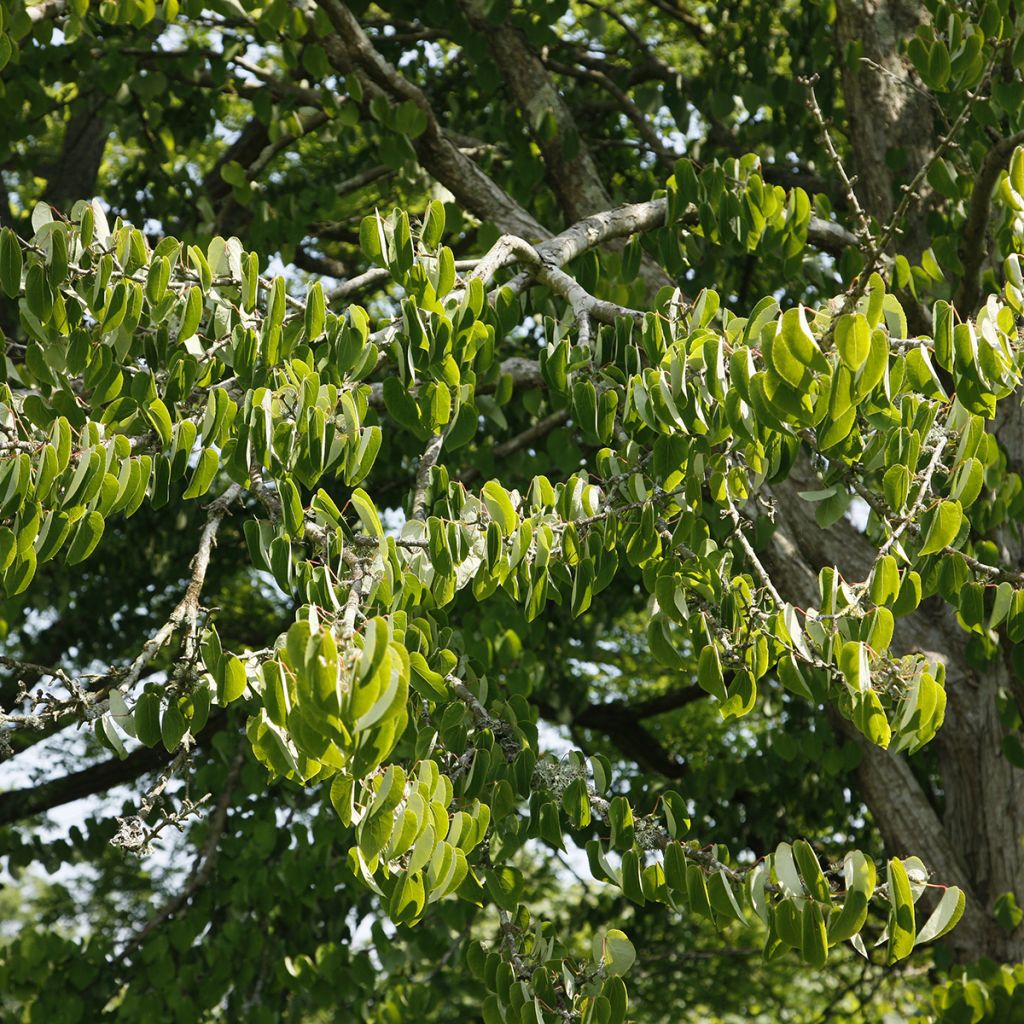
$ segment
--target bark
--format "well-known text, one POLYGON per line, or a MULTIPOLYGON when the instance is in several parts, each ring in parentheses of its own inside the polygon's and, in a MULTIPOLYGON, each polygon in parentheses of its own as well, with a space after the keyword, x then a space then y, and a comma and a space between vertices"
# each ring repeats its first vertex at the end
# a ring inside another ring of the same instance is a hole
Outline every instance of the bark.
POLYGON ((108 136, 107 130, 101 116, 103 97, 93 93, 80 96, 71 103, 60 155, 46 173, 47 185, 44 195, 45 201, 65 212, 76 200, 93 196, 108 136))
POLYGON ((111 758, 74 773, 33 786, 0 794, 0 827, 32 817, 68 803, 105 792, 115 786, 131 782, 147 772, 157 769, 170 761, 174 757, 161 746, 151 748, 140 747, 123 760, 111 758))
MULTIPOLYGON (((1009 935, 990 915, 995 898, 1008 891, 1024 896, 1024 861, 1020 841, 1024 831, 1024 777, 1002 755, 997 699, 1000 690, 1012 690, 1006 665, 997 661, 979 671, 966 656, 966 637, 950 607, 936 598, 914 615, 897 623, 896 643, 905 650, 920 650, 942 658, 947 668, 945 722, 934 742, 938 765, 938 792, 927 794, 903 756, 892 756, 863 742, 865 756, 859 771, 861 793, 893 854, 917 850, 935 871, 957 882, 968 894, 968 914, 948 938, 957 956, 965 960, 987 955, 1003 961, 1024 959, 1022 928, 1009 935)), ((938 139, 928 92, 914 88, 910 70, 899 49, 927 15, 924 5, 909 0, 841 0, 837 7, 837 35, 843 72, 842 85, 858 181, 857 190, 868 213, 884 224, 899 201, 899 189, 928 161, 938 139)), ((809 557, 813 566, 834 559, 836 550, 856 558, 857 537, 847 525, 843 541, 830 540, 828 556, 821 548, 823 534, 793 493, 786 504, 791 561, 809 557)), ((996 145, 976 186, 970 214, 973 235, 982 234, 994 178, 1008 153, 996 145)), ((913 202, 898 247, 913 262, 929 244, 923 200, 913 202)), ((971 305, 976 299, 980 261, 969 258, 977 238, 965 236, 966 273, 959 298, 971 305)), ((1024 439, 1019 408, 1001 427, 1012 439, 1004 447, 1011 452, 1024 439)), ((1005 565, 1019 563, 1019 551, 1004 543, 1005 565)))
MULTIPOLYGON (((161 744, 151 748, 139 747, 122 759, 114 757, 93 764, 76 772, 33 786, 0 794, 0 827, 25 820, 80 799, 99 795, 117 786, 131 783, 143 775, 161 768, 173 760, 179 751, 168 752, 161 744)), ((207 748, 214 738, 228 723, 228 715, 224 710, 212 715, 204 729, 195 740, 195 751, 207 748)))
POLYGON ((418 105, 426 117, 426 128, 412 143, 421 165, 453 194, 457 201, 482 219, 491 221, 503 231, 533 240, 547 238, 551 234, 533 216, 506 193, 457 147, 444 130, 426 96, 378 53, 356 17, 341 0, 316 0, 336 31, 321 40, 331 64, 344 74, 358 72, 364 91, 364 100, 377 94, 395 102, 411 100, 418 105))
POLYGON ((231 186, 222 178, 221 171, 228 163, 236 162, 246 169, 251 167, 270 144, 268 129, 260 120, 254 117, 244 127, 236 140, 227 148, 204 178, 202 191, 211 204, 216 214, 215 232, 222 235, 229 235, 241 232, 250 215, 248 211, 235 202, 231 186))
MULTIPOLYGON (((899 185, 908 182, 928 159, 934 147, 933 110, 926 91, 917 89, 909 68, 900 55, 901 42, 912 35, 926 14, 923 5, 911 0, 841 0, 837 5, 836 29, 843 90, 857 177, 857 192, 865 208, 882 223, 888 220, 899 200, 899 185), (900 169, 892 171, 890 161, 900 169)), ((917 203, 899 243, 900 251, 914 263, 928 244, 922 202, 917 203)))
MULTIPOLYGON (((858 743, 863 757, 858 770, 859 794, 872 813, 890 855, 919 854, 940 882, 958 884, 968 896, 964 921, 946 938, 958 959, 971 960, 983 955, 1006 961, 1024 958, 1021 929, 1008 935, 992 916, 993 901, 1004 891, 1024 892, 1019 838, 1024 832, 1024 778, 1001 754, 1002 727, 998 719, 996 695, 1007 683, 1005 667, 996 663, 981 674, 972 668, 966 654, 966 636, 947 605, 934 598, 913 615, 898 621, 893 647, 898 651, 922 651, 946 663, 947 717, 934 742, 939 767, 939 790, 932 792, 925 788, 906 757, 880 749, 863 738, 852 725, 834 713, 833 725, 858 743)), ((874 547, 844 519, 826 532, 816 524, 813 505, 799 498, 797 493, 819 487, 809 463, 801 460, 788 480, 773 489, 778 527, 765 560, 784 598, 802 606, 817 603, 817 573, 823 566, 836 564, 849 581, 864 580, 874 555, 874 547)))
POLYGON ((995 142, 986 155, 973 184, 967 218, 962 230, 959 254, 964 270, 954 298, 954 304, 963 319, 973 315, 980 300, 982 271, 995 247, 989 238, 988 225, 990 216, 992 195, 1001 173, 1006 167, 1015 148, 1024 141, 1024 131, 995 142))
POLYGON ((482 4, 475 0, 462 5, 474 29, 485 36, 492 56, 541 153, 548 182, 566 216, 573 222, 610 207, 612 203, 589 150, 576 129, 576 122, 547 70, 520 30, 505 22, 489 23, 484 16, 482 4))

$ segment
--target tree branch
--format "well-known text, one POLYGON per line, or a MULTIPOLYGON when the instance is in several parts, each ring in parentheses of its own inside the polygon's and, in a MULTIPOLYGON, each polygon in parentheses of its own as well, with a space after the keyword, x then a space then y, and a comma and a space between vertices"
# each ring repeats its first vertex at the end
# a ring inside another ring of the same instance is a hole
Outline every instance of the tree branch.
POLYGON ((550 234, 534 217, 506 193, 448 138, 440 124, 430 102, 420 89, 402 75, 378 53, 356 17, 342 0, 317 0, 317 4, 327 17, 336 31, 322 40, 327 55, 333 66, 343 73, 357 72, 364 87, 364 101, 377 94, 394 101, 412 100, 426 116, 426 129, 411 142, 423 167, 451 192, 459 202, 480 218, 492 221, 502 230, 533 238, 545 238, 550 234))
POLYGON ((548 181, 566 215, 574 221, 610 206, 611 201, 590 152, 579 136, 573 116, 540 59, 528 44, 520 31, 503 20, 489 21, 481 0, 462 0, 461 6, 472 27, 487 40, 490 52, 526 122, 526 128, 540 149, 548 181))
POLYGON ((1024 130, 999 141, 988 151, 974 180, 967 218, 961 230, 959 253, 964 270, 953 301, 955 307, 963 317, 971 316, 978 303, 980 290, 981 267, 991 251, 986 236, 993 190, 1014 149, 1024 141, 1024 130))
MULTIPOLYGON (((29 818, 77 800, 96 795, 119 785, 129 783, 146 773, 162 767, 171 761, 175 755, 160 744, 152 748, 141 747, 132 752, 124 760, 115 757, 94 764, 77 772, 30 787, 0 793, 0 827, 29 818)), ((211 716, 196 745, 203 747, 226 722, 226 712, 222 711, 211 716)))
POLYGON ((128 939, 117 955, 117 960, 122 960, 135 949, 143 945, 147 938, 165 922, 179 912, 194 894, 210 880, 216 863, 219 841, 225 829, 231 800, 244 764, 246 744, 241 743, 229 771, 215 809, 210 819, 208 837, 185 885, 181 892, 166 903, 141 929, 128 939))

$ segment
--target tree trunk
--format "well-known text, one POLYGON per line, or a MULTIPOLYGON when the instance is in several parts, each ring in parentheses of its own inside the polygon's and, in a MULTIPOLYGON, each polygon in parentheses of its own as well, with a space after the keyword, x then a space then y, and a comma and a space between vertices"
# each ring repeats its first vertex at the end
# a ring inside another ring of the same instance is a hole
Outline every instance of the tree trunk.
MULTIPOLYGON (((1024 959, 1024 928, 1009 934, 992 917, 993 902, 1003 892, 1024 892, 1024 865, 1019 840, 1024 831, 1024 775, 1009 764, 1000 752, 1003 730, 998 718, 996 693, 1007 684, 1007 669, 995 662, 979 673, 970 667, 965 650, 967 637, 949 608, 936 599, 897 623, 894 649, 923 651, 945 662, 947 703, 946 721, 935 739, 939 773, 937 787, 925 786, 905 755, 894 755, 867 742, 850 723, 834 715, 831 724, 857 743, 863 755, 858 771, 859 793, 879 828, 890 855, 920 854, 938 882, 960 885, 967 895, 967 913, 947 939, 959 961, 986 956, 1009 961, 1024 959)), ((836 564, 836 551, 844 552, 837 566, 849 581, 865 580, 875 551, 846 519, 824 532, 814 519, 814 506, 797 495, 820 486, 811 466, 804 460, 781 486, 775 487, 777 529, 766 559, 785 599, 803 605, 817 602, 817 574, 823 566, 836 564)))
MULTIPOLYGON (((896 646, 933 654, 946 664, 947 719, 934 742, 939 772, 934 788, 922 784, 923 772, 914 772, 908 759, 859 741, 864 755, 859 771, 861 792, 892 855, 919 852, 939 881, 959 884, 968 895, 968 913, 948 939, 958 959, 971 960, 985 955, 1003 961, 1024 960, 1024 927, 1009 933, 993 919, 993 904, 1002 893, 1013 892, 1020 903, 1024 894, 1024 776, 1002 754, 1003 727, 998 714, 998 695, 1015 690, 1009 669, 1002 659, 977 668, 966 655, 967 637, 949 606, 934 598, 912 616, 897 622, 896 646)), ((936 141, 929 98, 911 86, 909 67, 901 57, 901 44, 927 15, 923 6, 906 0, 840 0, 837 10, 837 33, 850 138, 858 176, 857 192, 868 213, 884 224, 899 202, 900 186, 909 182, 932 153, 936 141)), ((795 492, 812 488, 812 468, 801 466, 779 491, 779 525, 770 559, 792 594, 815 595, 819 567, 834 563, 836 550, 844 552, 847 579, 863 580, 875 552, 845 519, 827 532, 818 529, 811 506, 795 492)), ((926 196, 913 203, 899 249, 912 259, 929 245, 925 221, 926 196)), ((1024 418, 1019 407, 996 426, 1005 452, 1024 452, 1024 418)), ((1000 538, 1006 566, 1021 566, 1021 546, 1009 538, 1000 538)), ((836 724, 849 734, 854 729, 846 722, 836 724)))
POLYGON ((66 214, 76 200, 89 198, 95 193, 96 182, 109 134, 102 118, 103 96, 96 92, 77 97, 70 105, 60 156, 46 173, 47 185, 44 195, 46 201, 66 214))
MULTIPOLYGON (((934 149, 933 110, 927 92, 914 81, 911 65, 901 56, 900 46, 928 16, 924 5, 910 0, 840 0, 837 6, 836 29, 844 99, 857 180, 855 188, 866 211, 884 225, 893 214, 901 195, 899 186, 909 183, 934 149)), ((925 218, 926 195, 922 194, 906 223, 904 232, 899 239, 900 250, 913 263, 928 246, 925 218)))

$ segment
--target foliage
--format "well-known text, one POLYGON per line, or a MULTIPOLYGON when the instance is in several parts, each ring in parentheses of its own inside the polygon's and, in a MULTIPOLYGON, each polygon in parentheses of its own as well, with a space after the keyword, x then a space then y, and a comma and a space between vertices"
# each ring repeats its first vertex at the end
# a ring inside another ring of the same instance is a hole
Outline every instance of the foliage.
MULTIPOLYGON (((116 914, 75 920, 74 897, 54 891, 55 919, 23 922, 0 961, 10 1011, 31 1020, 140 1019, 158 998, 171 1019, 437 1019, 625 1021, 636 976, 645 1020, 661 1012, 644 960, 680 928, 714 945, 711 928, 765 963, 755 997, 769 1003, 797 963, 833 978, 832 1003, 870 1014, 857 990, 870 967, 931 962, 925 946, 949 935, 957 958, 1002 952, 1021 920, 1014 896, 984 890, 921 791, 920 820, 904 810, 916 777, 945 795, 932 745, 968 671, 1005 673, 986 701, 987 744, 1018 766, 1024 577, 1018 552, 1021 485, 1011 444, 1020 410, 1024 149, 1017 147, 1024 29, 1008 3, 930 5, 894 51, 940 111, 923 165, 889 168, 908 188, 859 198, 819 103, 838 116, 856 103, 831 56, 849 11, 736 3, 719 26, 700 13, 541 3, 350 9, 340 2, 77 2, 3 6, 4 98, 21 112, 4 127, 12 222, 0 230, 0 284, 7 349, 0 394, 0 566, 8 640, 4 743, 20 759, 88 724, 81 773, 0 796, 7 824, 150 772, 154 780, 115 821, 101 813, 57 843, 28 827, 11 839, 7 870, 85 861, 98 872, 97 903, 122 873, 129 896, 116 914), (109 104, 129 111, 89 182, 110 200, 77 199, 72 128, 109 104), (141 880, 123 857, 159 848, 174 825, 195 849, 192 869, 141 880), (670 115, 679 134, 695 116, 708 150, 670 151, 657 119, 670 115), (577 868, 603 885, 582 917, 559 890, 577 868), (587 137, 593 89, 614 98, 618 114, 587 137), (649 81, 610 58, 619 44, 648 61, 649 81), (36 178, 48 147, 62 148, 42 199, 36 178), (570 725, 573 749, 561 751, 541 718, 570 725), (264 257, 274 251, 298 269, 277 274, 264 257), (167 901, 149 913, 138 899, 154 889, 167 901), (891 818, 918 828, 908 849, 891 818), (597 65, 578 40, 600 36, 597 65), (887 843, 861 818, 865 801, 887 843), (58 61, 74 76, 50 87, 58 61)), ((1017 968, 984 962, 935 992, 931 1020, 1009 1019, 1017 968)), ((735 1014, 729 996, 683 982, 676 999, 735 1014)), ((896 1005, 915 984, 884 970, 896 1005)))

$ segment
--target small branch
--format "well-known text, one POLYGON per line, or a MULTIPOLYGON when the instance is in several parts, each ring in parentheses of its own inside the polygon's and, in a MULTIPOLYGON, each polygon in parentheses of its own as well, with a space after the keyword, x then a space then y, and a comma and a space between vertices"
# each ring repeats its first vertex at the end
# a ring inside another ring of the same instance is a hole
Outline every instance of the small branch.
POLYGON ((1024 141, 1024 131, 998 141, 986 154, 974 180, 967 218, 961 230, 961 239, 959 253, 964 269, 953 303, 963 316, 970 315, 977 305, 980 289, 981 266, 991 252, 987 237, 987 229, 993 192, 998 178, 1016 147, 1024 141))
POLYGON ((509 725, 503 721, 492 716, 478 699, 462 681, 453 676, 449 676, 447 680, 455 695, 469 708, 477 728, 489 730, 498 741, 507 760, 511 762, 518 756, 522 748, 509 725))
POLYGON ((135 949, 143 945, 149 936, 184 907, 192 896, 210 880, 217 858, 217 846, 226 826, 229 807, 245 758, 245 744, 240 744, 210 822, 210 831, 199 857, 195 861, 192 872, 182 891, 162 907, 136 934, 129 938, 117 955, 117 960, 122 960, 135 949))
POLYGON ((376 165, 343 180, 335 186, 337 194, 341 196, 347 195, 379 180, 392 177, 396 173, 394 169, 386 165, 376 165))
POLYGON ((387 268, 371 268, 342 282, 326 295, 328 304, 333 305, 343 302, 349 302, 357 295, 369 289, 384 285, 392 281, 392 274, 387 268))
POLYGON ((932 479, 938 467, 948 439, 947 434, 943 433, 935 442, 935 447, 928 465, 922 477, 914 502, 897 524, 894 530, 879 549, 876 561, 885 555, 920 512, 930 492, 932 479))
POLYGON ((865 249, 870 245, 872 237, 870 223, 860 203, 854 188, 854 180, 849 177, 832 140, 827 123, 819 106, 813 86, 819 77, 816 75, 799 79, 807 91, 806 105, 819 128, 822 141, 839 178, 846 197, 857 223, 857 234, 861 247, 865 249))
POLYGON ((967 94, 967 99, 959 114, 947 132, 939 141, 930 157, 926 160, 909 185, 903 186, 903 195, 893 214, 880 235, 875 240, 865 259, 865 266, 847 291, 842 311, 850 308, 864 292, 869 279, 899 228, 927 175, 931 168, 947 149, 966 122, 974 106, 986 93, 1002 44, 997 45, 982 80, 975 91, 967 94))
POLYGON ((785 602, 779 593, 769 575, 743 531, 742 518, 731 497, 729 495, 727 512, 735 527, 734 534, 743 550, 755 573, 778 607, 783 607, 785 602))
MULTIPOLYGON (((129 693, 140 680, 144 671, 180 627, 187 623, 192 637, 196 635, 200 596, 219 529, 232 504, 240 498, 243 488, 234 484, 208 506, 207 521, 201 533, 198 548, 190 564, 191 575, 184 594, 160 629, 144 643, 142 649, 128 668, 110 668, 92 680, 108 680, 123 693, 129 693)), ((45 694, 35 699, 37 703, 46 704, 46 710, 23 715, 9 715, 0 710, 0 725, 38 729, 51 724, 65 724, 76 717, 84 721, 98 718, 107 710, 110 687, 88 692, 74 679, 62 670, 30 665, 5 658, 0 663, 23 670, 27 669, 59 680, 72 693, 69 699, 60 702, 45 694)), ((32 699, 26 691, 19 697, 20 701, 32 699)))
POLYGON ((531 277, 550 288, 570 304, 580 329, 581 341, 585 343, 589 336, 591 319, 613 325, 619 317, 627 317, 640 324, 646 315, 641 311, 594 297, 573 278, 544 257, 539 250, 523 239, 513 235, 504 235, 498 240, 472 273, 471 278, 487 282, 499 269, 517 262, 528 265, 531 277))
MULTIPOLYGON (((495 446, 491 454, 495 461, 500 461, 529 446, 546 436, 553 430, 567 422, 569 418, 569 409, 561 409, 547 415, 517 435, 495 446)), ((460 477, 462 483, 467 484, 476 480, 481 474, 479 467, 473 466, 464 471, 460 477)))
POLYGON ((423 520, 426 516, 427 493, 430 485, 431 473, 439 458, 444 440, 444 431, 431 436, 420 459, 415 480, 415 487, 411 512, 411 519, 423 520))
POLYGON ((591 82, 612 96, 625 115, 635 127, 651 152, 667 167, 672 167, 679 155, 668 148, 654 127, 640 108, 610 77, 601 70, 590 68, 577 68, 549 58, 544 61, 545 66, 558 74, 591 82))
POLYGON ((161 629, 147 641, 119 685, 123 691, 128 691, 137 683, 145 667, 169 640, 173 634, 187 619, 194 623, 198 611, 199 599, 209 565, 211 555, 219 529, 232 504, 240 499, 242 492, 241 485, 233 484, 208 506, 207 522, 201 534, 198 549, 191 563, 191 577, 185 593, 161 629))

